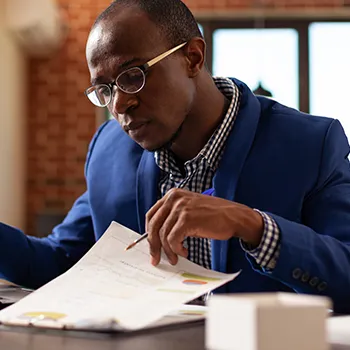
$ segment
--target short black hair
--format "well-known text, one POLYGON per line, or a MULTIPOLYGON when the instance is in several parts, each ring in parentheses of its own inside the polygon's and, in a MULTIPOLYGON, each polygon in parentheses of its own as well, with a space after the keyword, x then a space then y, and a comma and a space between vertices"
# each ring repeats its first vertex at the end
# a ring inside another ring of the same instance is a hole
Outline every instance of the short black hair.
POLYGON ((195 37, 202 37, 202 34, 193 15, 187 6, 180 0, 114 0, 107 9, 104 10, 97 18, 93 26, 94 27, 101 21, 109 18, 119 6, 124 6, 128 7, 135 6, 145 12, 153 23, 155 23, 164 34, 166 38, 173 47, 187 41, 195 37))

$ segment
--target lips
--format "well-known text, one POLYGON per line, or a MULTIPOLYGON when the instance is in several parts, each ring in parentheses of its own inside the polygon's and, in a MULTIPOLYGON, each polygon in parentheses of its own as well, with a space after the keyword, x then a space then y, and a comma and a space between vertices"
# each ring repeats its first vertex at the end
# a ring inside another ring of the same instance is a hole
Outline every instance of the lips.
POLYGON ((123 129, 129 136, 137 142, 141 142, 148 138, 150 129, 149 126, 150 122, 148 121, 142 121, 138 122, 132 122, 124 125, 123 129))
POLYGON ((148 123, 146 122, 132 122, 124 126, 125 131, 134 131, 140 128, 146 124, 148 123))

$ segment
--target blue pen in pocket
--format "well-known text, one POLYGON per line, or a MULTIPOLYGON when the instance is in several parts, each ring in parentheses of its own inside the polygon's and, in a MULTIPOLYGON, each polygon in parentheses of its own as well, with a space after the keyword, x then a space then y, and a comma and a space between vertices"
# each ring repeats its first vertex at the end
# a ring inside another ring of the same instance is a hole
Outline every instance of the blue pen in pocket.
POLYGON ((213 189, 215 188, 211 188, 206 190, 201 194, 206 195, 212 196, 215 190, 213 189))

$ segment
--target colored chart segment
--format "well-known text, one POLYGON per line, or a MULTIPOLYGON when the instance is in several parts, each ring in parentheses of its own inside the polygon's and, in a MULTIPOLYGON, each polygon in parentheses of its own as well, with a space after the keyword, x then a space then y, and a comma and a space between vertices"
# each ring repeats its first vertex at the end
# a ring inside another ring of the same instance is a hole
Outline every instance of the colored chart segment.
POLYGON ((49 320, 56 321, 62 318, 66 317, 66 315, 62 313, 52 312, 48 312, 44 311, 46 312, 29 312, 22 314, 21 318, 26 318, 38 321, 41 320, 49 320))
POLYGON ((218 278, 214 278, 203 276, 187 273, 182 273, 182 275, 181 276, 185 278, 185 280, 195 281, 198 282, 197 284, 205 284, 208 282, 216 282, 221 280, 218 278), (206 282, 204 283, 199 283, 200 282, 206 282))
POLYGON ((182 283, 188 285, 204 285, 208 283, 209 282, 199 280, 185 279, 187 280, 183 280, 182 283))
POLYGON ((197 316, 199 315, 204 316, 206 315, 206 311, 204 310, 180 310, 179 313, 180 315, 197 316))

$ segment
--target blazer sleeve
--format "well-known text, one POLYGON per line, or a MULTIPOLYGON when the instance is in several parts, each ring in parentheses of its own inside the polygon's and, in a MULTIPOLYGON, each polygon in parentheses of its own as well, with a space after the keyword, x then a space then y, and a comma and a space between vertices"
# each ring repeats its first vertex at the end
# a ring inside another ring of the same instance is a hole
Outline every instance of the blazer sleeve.
POLYGON ((325 137, 318 179, 317 184, 309 195, 304 200, 302 216, 302 224, 290 221, 276 215, 269 213, 275 220, 280 230, 281 247, 280 254, 275 267, 272 272, 265 271, 255 264, 253 259, 248 258, 256 270, 282 282, 299 293, 324 295, 332 298, 335 312, 350 312, 350 170, 348 158, 349 148, 348 142, 340 123, 335 120, 329 127, 325 137))
MULTIPOLYGON (((62 223, 55 227, 50 235, 44 238, 39 238, 25 235, 22 231, 13 227, 0 223, 0 277, 29 288, 37 288, 53 279, 67 270, 81 258, 92 246, 95 242, 88 192, 86 192, 78 198, 62 223)), ((85 169, 85 176, 88 171, 89 160, 96 141, 106 123, 102 125, 94 136, 90 144, 85 169)))

